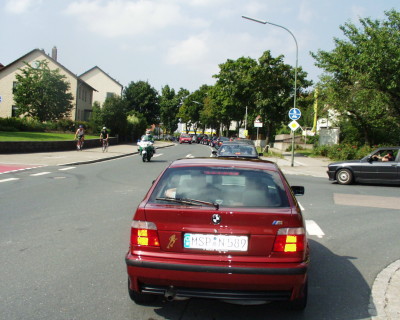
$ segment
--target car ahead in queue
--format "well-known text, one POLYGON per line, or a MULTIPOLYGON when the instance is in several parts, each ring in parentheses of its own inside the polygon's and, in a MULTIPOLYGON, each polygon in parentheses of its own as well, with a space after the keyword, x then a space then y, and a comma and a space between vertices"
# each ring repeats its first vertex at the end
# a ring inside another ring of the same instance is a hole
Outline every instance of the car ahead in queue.
POLYGON ((222 136, 218 138, 217 141, 216 145, 214 146, 217 150, 218 149, 222 146, 222 144, 227 142, 231 140, 227 137, 224 137, 222 136))
POLYGON ((180 144, 184 143, 188 143, 191 144, 192 142, 192 137, 188 134, 181 134, 179 138, 179 142, 180 144))
POLYGON ((327 173, 330 181, 337 181, 339 184, 364 183, 400 184, 400 147, 383 147, 374 151, 360 160, 356 160, 342 161, 329 164, 327 173))
POLYGON ((217 151, 213 149, 211 156, 214 157, 218 157, 241 158, 246 158, 250 159, 254 158, 258 158, 263 153, 258 153, 256 148, 255 148, 254 144, 246 142, 238 141, 225 141, 217 151))
POLYGON ((286 301, 292 309, 305 309, 307 300, 309 249, 302 212, 295 196, 304 194, 304 186, 290 186, 284 176, 275 163, 257 159, 252 160, 211 158, 179 159, 171 163, 155 181, 133 216, 129 250, 126 256, 129 296, 137 303, 151 303, 158 295, 170 300, 196 297, 255 303, 263 303, 269 301, 286 301))

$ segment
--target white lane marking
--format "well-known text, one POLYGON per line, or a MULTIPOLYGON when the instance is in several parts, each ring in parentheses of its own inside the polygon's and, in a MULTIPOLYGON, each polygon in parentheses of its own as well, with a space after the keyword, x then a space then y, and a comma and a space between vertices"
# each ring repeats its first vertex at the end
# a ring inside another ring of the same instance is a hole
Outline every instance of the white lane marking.
POLYGON ((155 154, 153 156, 154 158, 164 155, 161 153, 162 154, 159 153, 155 154))
POLYGON ((300 202, 298 202, 299 205, 301 210, 304 211, 305 211, 304 207, 302 206, 300 202))
POLYGON ((29 175, 32 176, 39 176, 49 174, 52 172, 41 172, 39 173, 29 175))
POLYGON ((77 167, 68 167, 64 168, 58 169, 60 171, 64 171, 74 169, 77 167))
POLYGON ((7 178, 9 179, 4 179, 0 180, 0 183, 5 182, 19 180, 19 178, 7 178))
POLYGON ((318 225, 314 220, 305 220, 307 233, 310 235, 314 235, 318 237, 318 238, 322 238, 325 235, 321 228, 318 225))
POLYGON ((191 154, 189 154, 185 156, 187 157, 185 158, 193 158, 195 157, 191 154))

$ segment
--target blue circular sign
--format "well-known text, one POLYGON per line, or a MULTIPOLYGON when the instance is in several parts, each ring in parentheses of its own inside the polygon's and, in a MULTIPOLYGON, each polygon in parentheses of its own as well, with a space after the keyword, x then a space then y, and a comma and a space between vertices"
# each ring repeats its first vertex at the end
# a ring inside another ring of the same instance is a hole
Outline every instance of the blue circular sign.
POLYGON ((298 120, 301 116, 301 111, 297 108, 292 108, 291 110, 290 108, 289 114, 289 118, 292 120, 298 120))

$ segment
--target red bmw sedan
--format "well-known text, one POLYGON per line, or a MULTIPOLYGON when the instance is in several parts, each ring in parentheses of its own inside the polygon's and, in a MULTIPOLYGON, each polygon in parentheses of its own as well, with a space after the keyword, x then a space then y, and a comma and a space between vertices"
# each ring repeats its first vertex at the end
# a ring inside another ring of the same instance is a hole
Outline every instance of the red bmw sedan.
POLYGON ((292 309, 303 310, 307 305, 307 273, 309 262, 309 249, 303 217, 295 196, 304 194, 304 186, 290 186, 278 167, 272 162, 256 159, 195 158, 175 161, 164 170, 154 183, 137 209, 133 217, 129 250, 126 256, 129 295, 135 303, 149 303, 159 295, 169 300, 192 298, 212 298, 231 301, 265 302, 274 301, 288 301, 292 309))

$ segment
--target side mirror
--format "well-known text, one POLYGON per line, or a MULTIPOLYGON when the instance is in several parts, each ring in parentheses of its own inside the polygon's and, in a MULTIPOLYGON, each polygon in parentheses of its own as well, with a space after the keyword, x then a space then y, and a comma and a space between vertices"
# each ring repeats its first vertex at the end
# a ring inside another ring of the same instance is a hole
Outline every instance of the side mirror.
POLYGON ((263 155, 262 151, 261 153, 258 153, 258 156, 263 156, 263 155))
POLYGON ((214 156, 217 156, 217 151, 213 150, 212 153, 214 156))
POLYGON ((293 192, 296 196, 299 196, 304 195, 305 191, 305 190, 304 186, 291 186, 291 188, 293 192))

